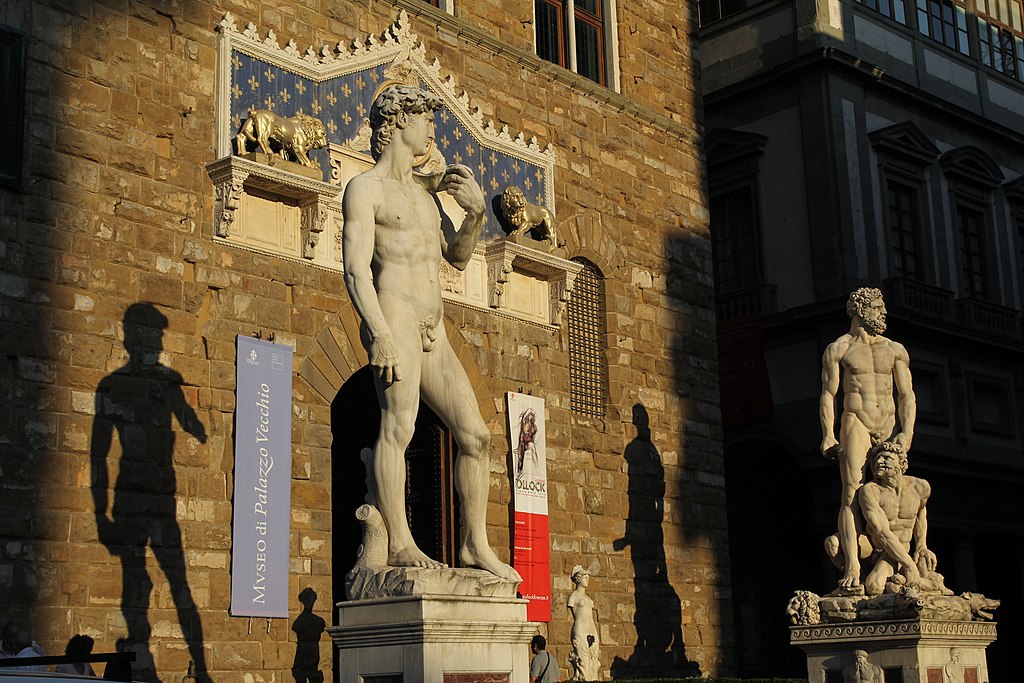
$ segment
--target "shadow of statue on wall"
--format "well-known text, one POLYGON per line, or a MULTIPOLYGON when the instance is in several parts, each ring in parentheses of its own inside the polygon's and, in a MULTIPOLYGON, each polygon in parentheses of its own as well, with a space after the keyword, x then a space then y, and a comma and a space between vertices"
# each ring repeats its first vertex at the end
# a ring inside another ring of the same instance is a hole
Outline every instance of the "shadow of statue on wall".
POLYGON ((299 594, 298 599, 304 608, 294 621, 291 628, 296 635, 296 650, 291 671, 296 683, 324 683, 324 673, 319 670, 320 658, 320 642, 322 635, 326 629, 326 621, 312 611, 318 595, 312 588, 307 586, 299 594))
POLYGON ((663 527, 665 486, 665 474, 660 453, 652 442, 647 409, 639 403, 632 408, 632 420, 638 434, 626 447, 624 453, 628 475, 628 509, 624 537, 613 541, 613 548, 619 552, 630 546, 634 573, 634 591, 635 601, 634 624, 638 638, 633 653, 625 660, 617 656, 610 667, 613 678, 644 675, 700 676, 698 665, 687 660, 682 633, 682 605, 679 597, 669 580, 664 543, 663 527))
POLYGON ((91 444, 92 492, 99 540, 121 561, 121 609, 128 633, 117 642, 117 650, 136 652, 135 680, 158 681, 149 644, 152 628, 147 617, 154 584, 146 568, 146 549, 148 545, 169 582, 171 595, 194 666, 196 683, 209 683, 203 648, 202 625, 187 581, 181 533, 176 517, 176 478, 173 460, 175 439, 172 419, 201 443, 206 443, 206 430, 184 397, 181 374, 159 363, 167 318, 149 303, 134 303, 126 309, 123 319, 124 345, 129 357, 124 365, 103 379, 96 388, 91 444), (111 505, 109 460, 120 452, 111 505), (116 431, 119 450, 112 440, 116 431))

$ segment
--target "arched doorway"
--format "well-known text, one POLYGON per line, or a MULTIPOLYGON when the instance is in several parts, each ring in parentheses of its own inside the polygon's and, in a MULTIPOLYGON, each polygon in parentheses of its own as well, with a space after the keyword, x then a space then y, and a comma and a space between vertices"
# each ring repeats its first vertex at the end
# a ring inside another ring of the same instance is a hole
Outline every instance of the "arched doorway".
MULTIPOLYGON (((366 472, 359 455, 363 448, 373 448, 380 428, 380 410, 373 384, 372 368, 365 366, 351 375, 338 392, 331 405, 332 453, 332 495, 333 591, 335 603, 344 600, 344 577, 354 564, 363 533, 353 514, 366 497, 366 472)), ((414 435, 406 454, 407 475, 406 488, 407 513, 415 542, 427 555, 453 566, 457 566, 458 502, 454 484, 454 465, 456 447, 449 431, 433 411, 421 402, 414 435)))

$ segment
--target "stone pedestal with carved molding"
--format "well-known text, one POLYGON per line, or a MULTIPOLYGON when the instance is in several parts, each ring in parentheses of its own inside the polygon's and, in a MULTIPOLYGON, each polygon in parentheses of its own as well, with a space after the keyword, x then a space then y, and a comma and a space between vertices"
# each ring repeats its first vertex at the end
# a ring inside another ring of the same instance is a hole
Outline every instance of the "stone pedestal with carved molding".
POLYGON ((857 650, 864 651, 871 666, 881 670, 879 680, 888 683, 984 683, 990 682, 985 648, 996 639, 996 623, 989 621, 948 621, 912 619, 904 620, 791 626, 791 644, 800 647, 807 655, 808 683, 847 683, 842 670, 852 671, 857 650))
POLYGON ((337 654, 336 683, 360 683, 370 680, 381 683, 529 683, 529 644, 537 625, 526 621, 526 601, 515 597, 440 595, 409 595, 343 602, 338 605, 338 625, 329 629, 337 654))

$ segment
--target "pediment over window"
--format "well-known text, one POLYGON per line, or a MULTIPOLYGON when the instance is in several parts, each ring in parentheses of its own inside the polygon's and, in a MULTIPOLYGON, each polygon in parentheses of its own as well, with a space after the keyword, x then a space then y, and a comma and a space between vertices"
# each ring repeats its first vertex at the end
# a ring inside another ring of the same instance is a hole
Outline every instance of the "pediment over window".
POLYGON ((904 122, 870 132, 869 137, 874 147, 879 150, 902 158, 919 165, 926 165, 934 162, 940 153, 938 149, 924 133, 912 122, 904 122))
POLYGON ((705 153, 709 166, 719 166, 759 156, 764 153, 769 138, 759 134, 743 131, 723 129, 714 129, 708 133, 705 145, 705 153))
POLYGON ((945 174, 949 177, 976 186, 992 189, 1002 183, 1005 177, 999 167, 994 160, 981 150, 975 147, 966 146, 949 151, 941 156, 939 161, 945 174))
POLYGON ((1008 182, 1004 184, 1003 188, 1006 195, 1010 201, 1022 206, 1024 206, 1024 174, 1014 180, 1008 182))

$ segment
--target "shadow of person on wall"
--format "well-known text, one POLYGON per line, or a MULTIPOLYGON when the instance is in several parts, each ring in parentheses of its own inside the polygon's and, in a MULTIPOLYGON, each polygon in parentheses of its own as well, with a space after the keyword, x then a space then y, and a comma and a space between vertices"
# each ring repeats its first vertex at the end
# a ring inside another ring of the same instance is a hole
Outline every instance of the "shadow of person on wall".
POLYGON ((298 598, 303 606, 303 610, 296 618, 291 627, 296 635, 296 651, 291 671, 296 683, 324 683, 324 673, 319 670, 320 656, 320 649, 319 644, 326 627, 325 620, 313 612, 313 606, 317 599, 317 594, 311 587, 307 587, 300 592, 298 598))
POLYGON ((123 318, 124 345, 128 355, 127 363, 103 379, 96 389, 91 445, 92 491, 99 539, 112 555, 120 558, 122 569, 121 610, 129 632, 117 644, 118 651, 136 651, 135 680, 158 680, 149 646, 152 629, 147 616, 154 584, 146 569, 146 548, 148 544, 169 583, 180 626, 195 666, 196 683, 209 683, 203 648, 202 625, 187 581, 180 527, 176 519, 176 479, 173 459, 175 439, 171 417, 202 444, 207 441, 204 427, 184 397, 181 374, 159 363, 168 319, 149 303, 135 303, 128 307, 123 318), (109 463, 115 430, 121 450, 112 506, 109 502, 109 463))
POLYGON ((623 538, 613 541, 613 550, 622 551, 629 545, 634 571, 634 590, 635 602, 634 623, 638 640, 628 660, 616 657, 610 667, 613 678, 655 675, 686 676, 700 676, 698 665, 687 659, 682 634, 682 607, 680 599, 669 581, 662 524, 664 515, 665 475, 660 453, 651 441, 649 416, 643 404, 635 404, 632 411, 632 420, 638 434, 626 447, 624 453, 628 475, 628 514, 623 538))

